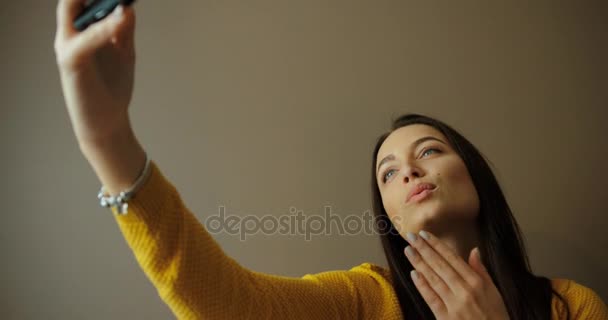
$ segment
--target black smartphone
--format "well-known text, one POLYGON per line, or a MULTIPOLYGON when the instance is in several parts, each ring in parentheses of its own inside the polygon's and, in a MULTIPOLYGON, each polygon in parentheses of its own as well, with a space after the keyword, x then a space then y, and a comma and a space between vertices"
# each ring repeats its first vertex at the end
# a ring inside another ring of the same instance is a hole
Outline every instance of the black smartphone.
POLYGON ((104 18, 109 14, 120 4, 127 6, 132 4, 136 0, 95 0, 87 4, 81 13, 78 15, 73 24, 74 28, 80 31, 84 30, 90 25, 104 18))

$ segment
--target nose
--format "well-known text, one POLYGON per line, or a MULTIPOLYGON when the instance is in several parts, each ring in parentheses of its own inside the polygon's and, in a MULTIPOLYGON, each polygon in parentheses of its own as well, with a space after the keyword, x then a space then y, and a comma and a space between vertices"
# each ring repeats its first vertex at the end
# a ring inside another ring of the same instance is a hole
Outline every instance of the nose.
POLYGON ((403 171, 402 169, 403 175, 403 179, 404 183, 408 183, 416 178, 419 178, 423 176, 421 169, 415 166, 407 166, 403 171))

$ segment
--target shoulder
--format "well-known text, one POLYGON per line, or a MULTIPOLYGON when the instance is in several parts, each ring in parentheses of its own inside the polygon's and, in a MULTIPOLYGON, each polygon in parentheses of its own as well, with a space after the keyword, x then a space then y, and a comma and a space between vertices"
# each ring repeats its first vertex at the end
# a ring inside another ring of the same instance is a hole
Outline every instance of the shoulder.
POLYGON ((307 274, 305 277, 321 278, 339 276, 343 276, 356 279, 365 279, 366 282, 383 285, 392 285, 390 270, 386 268, 376 264, 368 262, 365 262, 358 265, 354 266, 347 270, 334 270, 322 272, 315 274, 307 274))
MULTIPOLYGON (((589 288, 581 284, 569 279, 556 278, 551 280, 552 287, 563 299, 567 303, 571 317, 571 319, 608 319, 608 308, 596 292, 589 288)), ((559 298, 554 296, 552 302, 552 311, 557 314, 562 314, 565 312, 564 307, 559 298)))
POLYGON ((354 272, 358 272, 366 274, 376 279, 384 281, 392 284, 392 277, 389 269, 373 263, 365 262, 353 267, 348 271, 354 272))
POLYGON ((374 263, 364 262, 349 269, 337 270, 330 270, 312 274, 306 274, 301 278, 312 280, 318 280, 325 284, 332 283, 339 285, 343 285, 344 282, 350 282, 360 287, 367 287, 367 289, 377 288, 386 289, 393 286, 392 285, 390 270, 374 263))
POLYGON ((401 312, 398 300, 393 287, 389 270, 373 263, 365 262, 345 270, 331 270, 313 274, 306 274, 303 279, 310 280, 314 283, 325 289, 335 301, 348 301, 346 305, 349 312, 356 314, 358 319, 401 319, 401 312))
POLYGON ((317 280, 324 284, 328 285, 343 286, 347 284, 366 292, 373 292, 376 296, 379 291, 390 295, 393 290, 393 284, 391 280, 391 276, 389 270, 376 264, 368 262, 365 262, 358 265, 354 266, 347 270, 336 270, 326 271, 314 274, 308 274, 303 277, 305 278, 317 280))

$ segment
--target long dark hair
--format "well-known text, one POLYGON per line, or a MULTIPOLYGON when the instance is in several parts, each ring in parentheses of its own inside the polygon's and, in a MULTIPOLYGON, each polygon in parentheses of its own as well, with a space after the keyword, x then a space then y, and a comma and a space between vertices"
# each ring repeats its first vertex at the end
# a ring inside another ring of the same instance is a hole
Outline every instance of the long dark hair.
POLYGON ((466 165, 478 194, 480 203, 477 225, 479 236, 479 249, 483 262, 500 293, 509 313, 510 319, 551 319, 551 303, 553 293, 563 302, 569 315, 566 302, 552 287, 549 279, 532 273, 521 232, 494 174, 482 155, 473 144, 455 130, 441 121, 419 114, 405 114, 393 120, 391 130, 381 135, 378 139, 373 152, 372 167, 372 205, 383 248, 388 262, 395 290, 405 319, 436 319, 409 276, 413 267, 403 253, 407 243, 395 229, 385 211, 376 178, 377 155, 382 144, 391 133, 399 128, 414 124, 423 124, 435 128, 445 136, 452 147, 459 155, 466 165))

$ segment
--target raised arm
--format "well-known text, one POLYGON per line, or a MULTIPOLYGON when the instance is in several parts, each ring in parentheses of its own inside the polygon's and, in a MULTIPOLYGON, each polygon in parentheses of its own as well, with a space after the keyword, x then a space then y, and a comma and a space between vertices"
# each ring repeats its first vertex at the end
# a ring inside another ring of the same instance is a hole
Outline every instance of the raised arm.
MULTIPOLYGON (((183 203, 177 191, 161 173, 156 164, 152 162, 150 175, 131 201, 126 215, 115 215, 115 219, 140 265, 163 299, 179 319, 247 319, 274 318, 285 319, 366 318, 399 319, 394 298, 387 280, 368 263, 346 271, 332 271, 296 278, 282 277, 255 272, 244 268, 224 253, 216 242, 183 203)), ((64 97, 73 129, 81 150, 107 191, 112 195, 130 187, 144 167, 145 153, 134 134, 129 120, 128 109, 132 95, 135 59, 134 37, 135 15, 132 7, 125 8, 80 32, 74 29, 72 23, 86 1, 82 0, 59 0, 57 8, 57 31, 54 44, 64 97)))
POLYGON ((218 244, 185 206, 176 189, 161 173, 156 164, 152 162, 152 172, 143 187, 130 202, 128 215, 113 215, 141 267, 157 289, 160 296, 180 319, 359 319, 399 319, 396 302, 392 300, 390 284, 385 275, 375 265, 363 264, 347 271, 339 270, 306 275, 300 278, 295 278, 264 274, 247 269, 225 254, 218 244))

